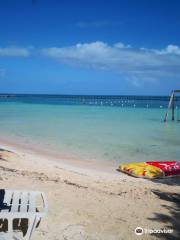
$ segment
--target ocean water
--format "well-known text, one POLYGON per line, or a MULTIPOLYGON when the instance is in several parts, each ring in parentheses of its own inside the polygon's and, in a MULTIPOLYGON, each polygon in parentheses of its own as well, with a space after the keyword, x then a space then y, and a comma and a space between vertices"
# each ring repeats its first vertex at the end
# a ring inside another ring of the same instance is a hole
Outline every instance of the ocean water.
POLYGON ((129 96, 47 96, 21 95, 19 96, 4 96, 0 97, 0 129, 1 137, 7 137, 12 140, 24 143, 30 146, 34 146, 54 152, 58 153, 66 158, 78 159, 89 162, 100 161, 108 163, 115 163, 134 161, 161 160, 180 160, 180 120, 180 104, 180 100, 176 98, 176 119, 173 123, 170 119, 167 123, 163 122, 168 102, 168 97, 151 97, 129 96))

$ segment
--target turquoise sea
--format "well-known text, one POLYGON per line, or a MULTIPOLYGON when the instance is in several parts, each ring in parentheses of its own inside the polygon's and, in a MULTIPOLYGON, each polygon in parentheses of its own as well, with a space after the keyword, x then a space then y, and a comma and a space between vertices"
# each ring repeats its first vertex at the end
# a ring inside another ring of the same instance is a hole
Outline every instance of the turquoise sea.
POLYGON ((25 143, 30 146, 34 146, 54 152, 69 158, 92 162, 97 161, 105 161, 111 163, 116 163, 132 161, 163 160, 180 160, 180 120, 180 104, 180 100, 176 98, 176 119, 173 123, 170 119, 166 124, 162 121, 165 114, 168 102, 168 97, 132 96, 87 96, 29 95, 1 95, 0 100, 0 133, 1 137, 7 137, 13 141, 25 143))

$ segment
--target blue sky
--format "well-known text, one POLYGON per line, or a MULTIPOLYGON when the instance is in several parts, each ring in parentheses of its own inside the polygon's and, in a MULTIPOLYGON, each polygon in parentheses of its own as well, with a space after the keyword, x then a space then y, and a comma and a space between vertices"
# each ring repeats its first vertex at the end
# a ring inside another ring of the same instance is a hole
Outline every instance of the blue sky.
POLYGON ((160 95, 169 94, 171 89, 180 88, 180 1, 172 0, 123 0, 72 1, 38 0, 0 0, 0 93, 34 93, 69 94, 145 94, 160 95))

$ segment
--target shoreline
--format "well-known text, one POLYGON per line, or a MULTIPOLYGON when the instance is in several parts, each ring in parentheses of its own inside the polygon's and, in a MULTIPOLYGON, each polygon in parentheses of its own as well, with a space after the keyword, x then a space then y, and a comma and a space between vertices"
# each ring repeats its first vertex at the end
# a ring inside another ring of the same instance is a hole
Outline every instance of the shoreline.
POLYGON ((131 176, 125 173, 123 173, 117 170, 118 166, 112 164, 110 165, 106 164, 106 165, 101 162, 98 163, 97 160, 94 165, 92 162, 82 161, 84 160, 70 159, 62 158, 55 154, 54 155, 49 152, 43 151, 37 148, 29 147, 20 143, 16 143, 12 141, 4 140, 0 137, 0 150, 1 148, 18 155, 22 158, 24 158, 24 165, 28 164, 33 159, 37 159, 40 165, 48 167, 50 166, 58 168, 68 172, 73 172, 79 175, 85 175, 89 177, 94 180, 99 177, 110 181, 126 181, 132 183, 139 183, 152 186, 151 185, 155 183, 160 184, 164 181, 165 185, 176 181, 180 184, 180 178, 155 179, 153 180, 131 176))
POLYGON ((0 145, 3 146, 8 149, 14 149, 15 152, 25 152, 30 154, 34 154, 45 159, 47 159, 47 158, 51 161, 61 165, 63 167, 67 169, 75 168, 76 170, 83 171, 93 171, 99 173, 108 173, 114 175, 120 174, 117 171, 118 165, 114 163, 110 163, 105 161, 104 162, 100 161, 92 160, 91 161, 74 158, 74 159, 69 156, 63 156, 52 150, 46 149, 42 149, 42 145, 41 147, 34 147, 36 146, 28 143, 23 143, 19 141, 15 141, 17 139, 9 140, 10 137, 0 137, 0 145))

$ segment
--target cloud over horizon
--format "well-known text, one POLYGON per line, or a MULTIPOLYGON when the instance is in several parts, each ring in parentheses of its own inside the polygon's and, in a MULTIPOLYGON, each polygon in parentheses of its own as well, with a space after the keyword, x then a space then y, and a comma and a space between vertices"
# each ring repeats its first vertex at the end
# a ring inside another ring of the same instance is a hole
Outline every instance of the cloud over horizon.
POLYGON ((171 44, 163 49, 132 48, 128 43, 127 45, 120 42, 110 45, 101 41, 95 41, 97 42, 85 43, 79 43, 75 45, 66 47, 55 47, 42 49, 42 54, 46 56, 57 60, 61 62, 69 65, 73 65, 81 67, 113 71, 120 74, 124 76, 124 78, 130 81, 137 86, 144 82, 149 81, 154 82, 162 78, 180 78, 180 49, 178 46, 171 44))
MULTIPOLYGON (((153 83, 163 79, 176 79, 180 78, 180 47, 175 45, 171 44, 162 49, 133 48, 130 44, 125 44, 121 42, 117 42, 111 45, 101 41, 95 41, 97 42, 85 43, 79 43, 71 46, 63 47, 38 48, 30 47, 16 47, 12 46, 8 47, 0 48, 0 57, 29 57, 30 55, 34 55, 34 57, 42 56, 47 57, 68 65, 91 69, 98 69, 102 71, 110 71, 119 74, 121 78, 126 80, 139 87, 143 83, 149 82, 153 83)), ((4 73, 0 71, 1 78, 4 73)))
POLYGON ((28 57, 30 54, 30 52, 28 48, 20 47, 9 46, 7 47, 3 47, 5 48, 0 47, 0 57, 28 57))

